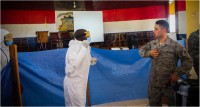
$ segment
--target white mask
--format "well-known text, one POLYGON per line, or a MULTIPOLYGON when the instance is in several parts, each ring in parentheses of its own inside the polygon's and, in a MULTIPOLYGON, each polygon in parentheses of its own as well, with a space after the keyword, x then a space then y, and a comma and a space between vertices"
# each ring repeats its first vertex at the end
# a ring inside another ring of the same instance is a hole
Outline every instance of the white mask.
POLYGON ((87 41, 91 42, 91 37, 87 37, 87 41))

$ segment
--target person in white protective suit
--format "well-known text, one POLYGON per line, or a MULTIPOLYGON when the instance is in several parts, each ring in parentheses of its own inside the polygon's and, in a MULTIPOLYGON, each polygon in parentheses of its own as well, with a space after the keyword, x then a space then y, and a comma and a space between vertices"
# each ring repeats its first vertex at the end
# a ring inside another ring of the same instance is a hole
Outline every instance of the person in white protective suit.
POLYGON ((92 58, 90 52, 91 47, 90 46, 90 41, 89 43, 90 38, 89 31, 87 31, 84 29, 78 29, 74 34, 74 40, 71 40, 69 43, 69 47, 66 54, 65 65, 66 63, 65 69, 66 77, 65 75, 64 82, 64 87, 65 105, 68 106, 85 106, 86 102, 86 91, 87 87, 88 77, 89 72, 90 64, 96 64, 96 58, 92 58))
POLYGON ((1 62, 0 66, 1 72, 2 70, 8 63, 10 59, 9 50, 9 45, 12 45, 13 41, 12 34, 6 30, 5 29, 1 29, 1 36, 0 34, 1 38, 1 48, 0 46, 1 50, 1 55, 0 53, 1 58, 1 62))

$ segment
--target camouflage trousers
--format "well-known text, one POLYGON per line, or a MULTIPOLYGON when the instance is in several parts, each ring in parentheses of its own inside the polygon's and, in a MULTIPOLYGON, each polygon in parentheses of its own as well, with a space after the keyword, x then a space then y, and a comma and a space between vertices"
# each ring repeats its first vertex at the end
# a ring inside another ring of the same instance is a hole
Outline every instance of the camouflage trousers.
POLYGON ((148 87, 148 94, 149 102, 149 106, 162 106, 162 97, 164 96, 166 98, 168 106, 175 106, 175 93, 171 87, 164 88, 154 87, 148 87))

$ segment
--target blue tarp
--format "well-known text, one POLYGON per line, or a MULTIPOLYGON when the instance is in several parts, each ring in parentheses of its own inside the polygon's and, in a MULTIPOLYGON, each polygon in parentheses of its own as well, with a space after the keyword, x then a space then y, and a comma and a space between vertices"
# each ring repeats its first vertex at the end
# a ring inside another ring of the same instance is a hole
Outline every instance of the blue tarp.
POLYGON ((91 103, 92 105, 104 103, 120 101, 124 100, 139 99, 147 98, 147 92, 148 80, 150 65, 150 59, 148 58, 141 58, 138 53, 138 50, 118 51, 108 51, 96 49, 93 49, 92 54, 93 56, 98 58, 98 62, 97 65, 91 67, 89 78, 90 90, 90 95, 91 103))
MULTIPOLYGON (((150 58, 141 58, 138 53, 138 49, 130 50, 115 51, 92 48, 91 55, 98 60, 96 65, 90 67, 89 80, 90 93, 90 97, 91 105, 94 105, 106 103, 126 100, 130 100, 147 98, 147 94, 148 80, 150 69, 150 58)), ((46 51, 34 52, 30 52, 18 53, 18 59, 20 75, 20 81, 23 88, 22 99, 23 106, 65 106, 64 97, 63 82, 65 74, 65 57, 67 49, 64 49, 50 50, 46 51)), ((12 94, 10 62, 6 67, 1 73, 1 100, 2 105, 12 105, 11 92, 12 94)))

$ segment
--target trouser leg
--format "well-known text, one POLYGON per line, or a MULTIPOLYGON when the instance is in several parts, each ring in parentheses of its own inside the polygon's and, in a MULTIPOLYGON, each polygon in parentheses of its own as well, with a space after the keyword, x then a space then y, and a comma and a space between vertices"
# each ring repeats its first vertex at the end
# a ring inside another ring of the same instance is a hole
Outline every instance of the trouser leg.
POLYGON ((174 91, 171 87, 167 87, 164 91, 163 93, 166 98, 168 106, 175 106, 175 95, 174 91))
POLYGON ((148 91, 149 105, 150 106, 162 106, 162 97, 161 88, 149 87, 148 91))

